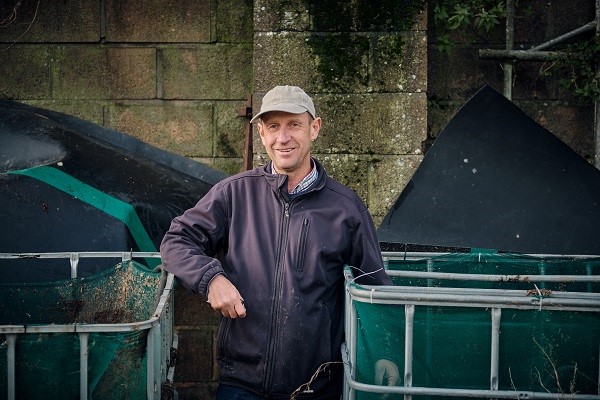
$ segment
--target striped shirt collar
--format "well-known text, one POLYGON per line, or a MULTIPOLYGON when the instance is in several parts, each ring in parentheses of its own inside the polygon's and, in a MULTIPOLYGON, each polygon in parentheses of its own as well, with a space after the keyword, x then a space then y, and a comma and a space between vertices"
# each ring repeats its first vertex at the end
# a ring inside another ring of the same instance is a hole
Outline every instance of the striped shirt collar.
MULTIPOLYGON (((298 183, 289 193, 293 195, 301 193, 307 189, 317 180, 318 176, 318 172, 316 167, 316 163, 311 159, 312 168, 311 172, 298 183)), ((271 167, 271 171, 274 175, 276 173, 272 164, 271 167)))

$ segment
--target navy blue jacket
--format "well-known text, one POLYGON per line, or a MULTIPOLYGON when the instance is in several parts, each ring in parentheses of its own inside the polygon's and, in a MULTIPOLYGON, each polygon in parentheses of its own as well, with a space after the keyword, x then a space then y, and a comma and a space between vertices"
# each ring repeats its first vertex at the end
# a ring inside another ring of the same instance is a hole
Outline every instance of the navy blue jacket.
MULTIPOLYGON (((307 191, 290 200, 287 190, 287 176, 267 173, 272 167, 268 165, 229 177, 215 185, 196 205, 174 220, 161 245, 163 266, 191 290, 205 295, 210 281, 216 274, 224 273, 237 288, 245 301, 247 317, 234 319, 222 318, 218 338, 218 356, 221 382, 245 388, 265 397, 289 399, 291 393, 308 381, 322 364, 341 360, 340 347, 344 339, 344 290, 343 269, 346 264, 352 266, 356 276, 368 273, 357 281, 364 284, 392 284, 384 270, 379 246, 371 217, 365 205, 353 191, 329 177, 317 161, 318 179, 307 191), (212 257, 222 251, 221 261, 212 257)), ((323 398, 341 392, 342 366, 336 363, 320 374, 310 387, 314 391, 308 398, 323 398)))

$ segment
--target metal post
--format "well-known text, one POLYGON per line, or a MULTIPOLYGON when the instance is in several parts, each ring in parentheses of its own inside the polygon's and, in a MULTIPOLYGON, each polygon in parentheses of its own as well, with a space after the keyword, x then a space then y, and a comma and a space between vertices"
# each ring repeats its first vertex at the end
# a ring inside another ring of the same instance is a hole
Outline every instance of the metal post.
MULTIPOLYGON (((600 99, 596 99, 595 104, 595 114, 594 118, 595 126, 595 166, 600 169, 600 99)), ((596 35, 600 37, 600 0, 596 0, 596 35)), ((597 74, 600 73, 600 61, 596 65, 597 74)))
POLYGON ((70 256, 71 275, 71 279, 73 279, 77 278, 78 273, 79 253, 71 253, 70 256))
POLYGON ((7 348, 7 379, 8 389, 7 400, 15 400, 16 394, 15 390, 16 374, 15 370, 16 356, 16 346, 17 334, 6 334, 7 348))
POLYGON ((154 336, 154 344, 153 348, 155 356, 154 361, 154 373, 153 377, 154 383, 154 400, 160 400, 161 394, 161 361, 162 363, 161 354, 161 344, 162 326, 159 322, 155 327, 154 336))
MULTIPOLYGON (((356 347, 351 341, 351 319, 354 317, 351 317, 352 313, 351 312, 352 306, 351 297, 348 288, 347 276, 345 286, 346 286, 345 295, 345 301, 344 303, 346 320, 345 318, 345 334, 346 352, 348 353, 348 346, 356 347)), ((350 400, 350 391, 352 390, 346 379, 344 379, 344 383, 343 400, 350 400)), ((350 371, 351 376, 353 376, 352 372, 350 371)), ((348 354, 348 359, 350 357, 348 354)), ((344 365, 344 370, 346 367, 344 365)))
POLYGON ((501 310, 500 308, 492 308, 491 313, 492 322, 491 341, 491 355, 490 378, 490 390, 498 390, 499 384, 499 336, 500 332, 501 310))
MULTIPOLYGON (((514 44, 514 0, 507 0, 506 11, 506 50, 513 50, 514 44)), ((508 60, 503 62, 504 82, 504 95, 507 99, 512 100, 512 90, 513 68, 513 60, 508 60)))
MULTIPOLYGON (((346 315, 349 320, 347 322, 348 326, 347 333, 347 347, 349 351, 350 369, 350 377, 354 380, 356 376, 355 372, 357 352, 357 313, 351 296, 348 290, 347 291, 346 308, 348 311, 346 315)), ((355 397, 355 393, 353 389, 350 389, 348 399, 353 400, 355 397)))
POLYGON ((156 331, 160 325, 154 325, 148 332, 146 343, 147 365, 147 399, 151 400, 155 399, 156 386, 155 377, 155 366, 156 360, 155 343, 156 331))
POLYGON ((80 400, 88 400, 88 358, 89 354, 88 351, 89 333, 79 333, 80 349, 80 400))
POLYGON ((253 168, 253 160, 252 162, 253 152, 252 123, 251 125, 250 121, 253 115, 252 104, 252 95, 249 95, 247 99, 245 104, 238 110, 237 116, 245 118, 244 125, 244 145, 243 164, 241 168, 242 172, 253 168))
MULTIPOLYGON (((415 306, 406 304, 405 307, 405 356, 404 379, 404 387, 412 387, 412 378, 413 374, 412 370, 413 358, 413 342, 414 320, 415 306)), ((403 399, 408 400, 412 399, 412 395, 408 394, 405 394, 403 399)))

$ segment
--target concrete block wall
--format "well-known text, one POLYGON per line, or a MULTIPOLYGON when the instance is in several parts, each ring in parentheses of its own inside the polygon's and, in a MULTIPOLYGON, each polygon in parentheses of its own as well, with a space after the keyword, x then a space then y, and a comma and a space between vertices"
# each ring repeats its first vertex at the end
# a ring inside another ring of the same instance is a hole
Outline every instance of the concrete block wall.
POLYGON ((252 1, 202 0, 194 1, 152 0, 141 2, 134 0, 65 0, 57 3, 32 0, 7 0, 0 5, 1 16, 14 15, 14 21, 0 26, 0 97, 13 99, 71 114, 96 123, 122 131, 157 146, 204 162, 227 173, 239 172, 243 153, 243 120, 237 117, 237 109, 252 91, 252 1))
MULTIPOLYGON (((259 106, 262 95, 275 85, 288 84, 299 86, 313 96, 318 113, 324 120, 320 136, 314 143, 314 152, 332 176, 356 191, 369 207, 376 223, 379 223, 422 159, 422 142, 426 140, 427 122, 427 53, 426 12, 418 6, 405 2, 383 1, 376 7, 367 2, 342 3, 335 1, 298 1, 256 0, 254 4, 254 49, 253 66, 255 107, 259 106)), ((256 134, 254 135, 255 163, 261 163, 268 158, 256 134)))

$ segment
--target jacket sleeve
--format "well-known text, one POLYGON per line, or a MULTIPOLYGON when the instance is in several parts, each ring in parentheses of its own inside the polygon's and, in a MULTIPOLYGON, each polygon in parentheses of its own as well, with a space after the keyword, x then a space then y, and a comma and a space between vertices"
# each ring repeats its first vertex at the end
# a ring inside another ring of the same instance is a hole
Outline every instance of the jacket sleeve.
POLYGON ((350 261, 348 264, 352 267, 352 271, 357 283, 364 285, 393 285, 392 281, 385 271, 380 248, 372 218, 366 207, 360 213, 360 221, 353 232, 352 247, 350 250, 350 261))
POLYGON ((224 245, 228 232, 229 218, 221 184, 217 184, 192 208, 188 209, 180 216, 173 219, 169 229, 163 238, 160 248, 163 266, 165 270, 174 274, 183 285, 194 292, 202 294, 206 296, 209 282, 218 274, 224 274, 223 268, 219 260, 214 257, 224 245))

